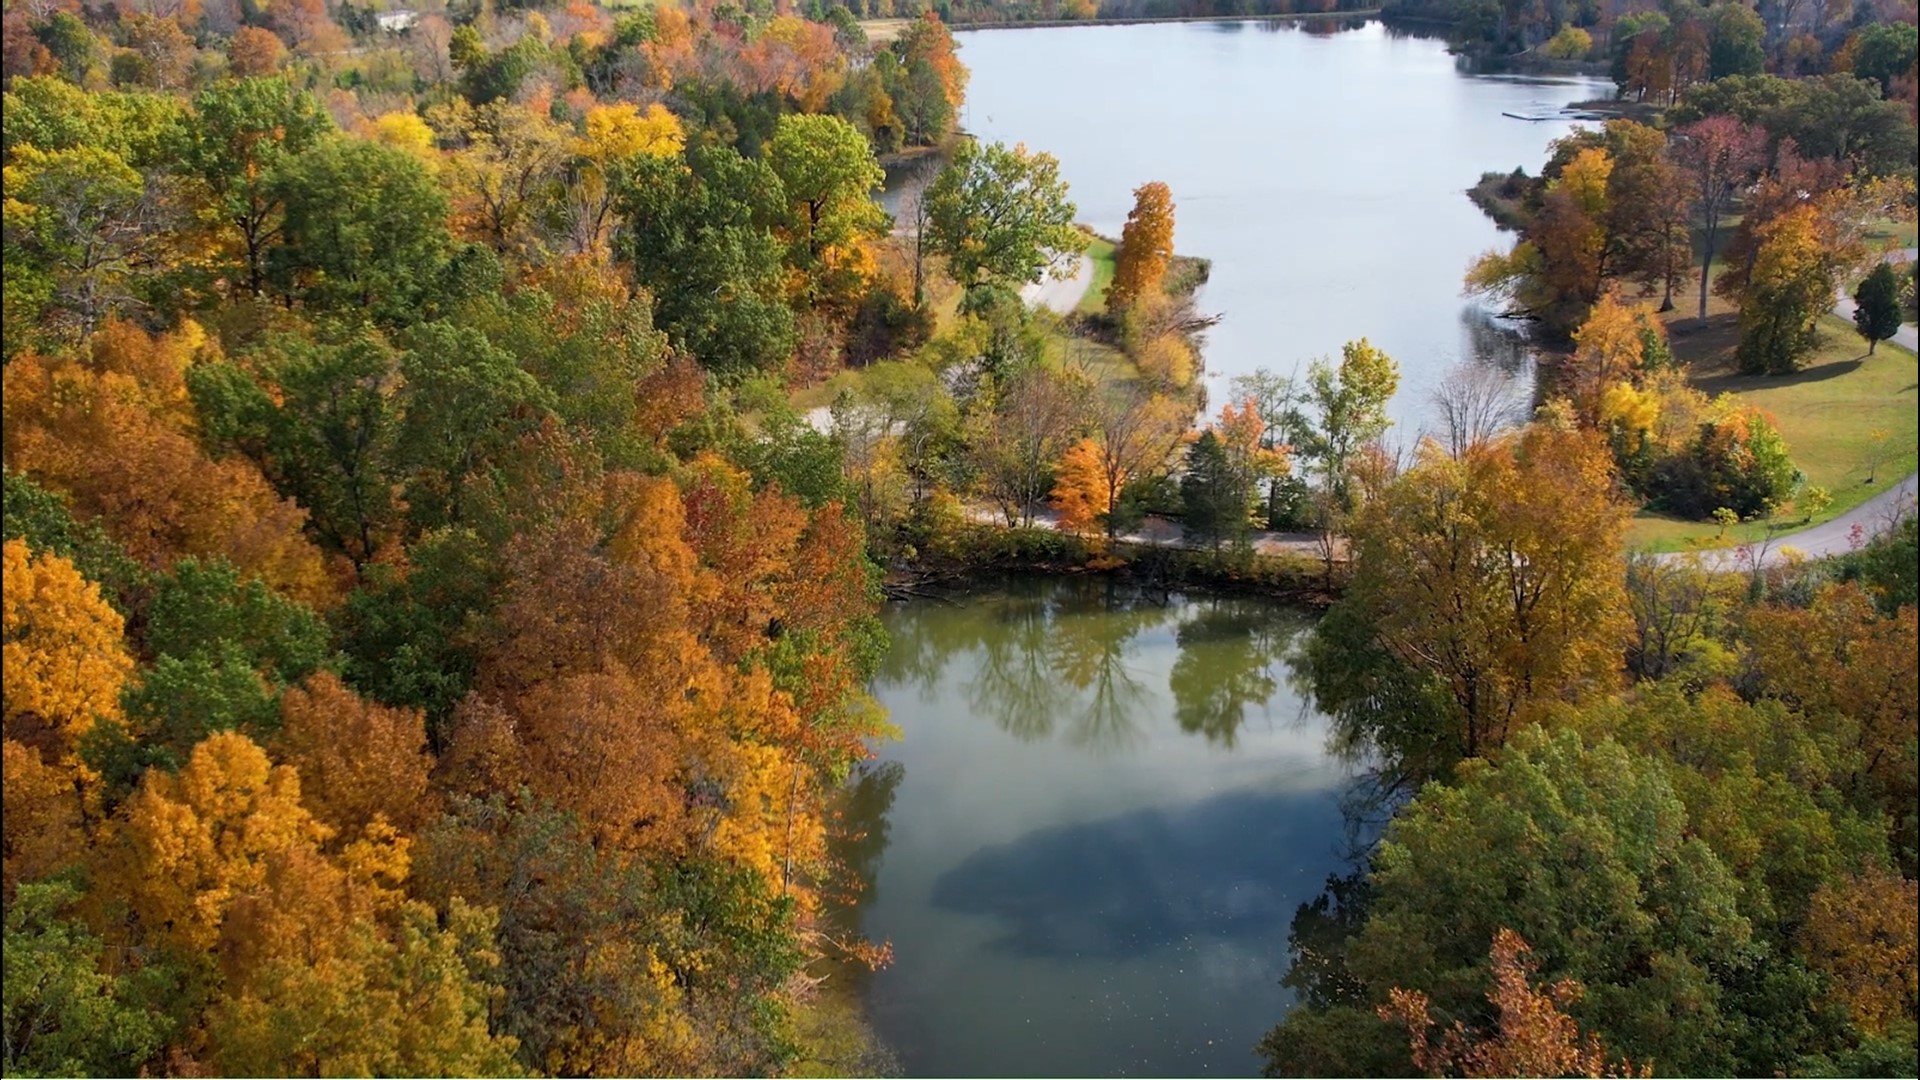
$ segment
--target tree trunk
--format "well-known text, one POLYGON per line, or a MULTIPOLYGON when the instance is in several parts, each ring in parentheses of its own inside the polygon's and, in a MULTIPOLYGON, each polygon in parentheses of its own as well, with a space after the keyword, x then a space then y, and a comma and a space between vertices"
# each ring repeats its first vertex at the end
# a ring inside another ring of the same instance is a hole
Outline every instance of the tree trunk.
POLYGON ((1698 318, 1701 323, 1705 322, 1707 315, 1708 292, 1710 280, 1710 269, 1714 258, 1718 224, 1718 210, 1710 206, 1705 216, 1704 252, 1702 262, 1698 311, 1698 318))

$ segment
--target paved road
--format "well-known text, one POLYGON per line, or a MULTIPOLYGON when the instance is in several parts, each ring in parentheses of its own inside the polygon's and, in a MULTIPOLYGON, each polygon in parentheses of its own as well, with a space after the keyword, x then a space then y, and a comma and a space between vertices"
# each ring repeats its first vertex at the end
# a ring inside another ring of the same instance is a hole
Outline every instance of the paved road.
MULTIPOLYGON (((1899 328, 1890 340, 1912 351, 1920 352, 1920 328, 1912 323, 1906 323, 1899 328)), ((1838 293, 1834 313, 1851 322, 1857 305, 1844 289, 1838 293)), ((1886 261, 1899 265, 1920 258, 1920 249, 1908 248, 1888 253, 1886 261)))
MULTIPOLYGON (((1248 535, 1254 552, 1263 555, 1292 555, 1318 559, 1323 557, 1320 536, 1314 533, 1255 530, 1248 535)), ((1116 535, 1115 540, 1124 543, 1153 546, 1198 548, 1203 545, 1188 542, 1180 521, 1150 515, 1136 529, 1116 535)), ((982 524, 1005 525, 1005 515, 995 507, 976 505, 967 508, 967 517, 982 524)), ((1036 509, 1032 527, 1058 531, 1062 528, 1057 516, 1052 510, 1036 509)), ((1334 538, 1336 558, 1344 559, 1346 545, 1344 539, 1334 538)))
POLYGON ((1047 278, 1038 283, 1022 286, 1020 296, 1029 306, 1046 308, 1063 315, 1070 314, 1076 309, 1092 283, 1093 261, 1085 255, 1077 256, 1072 274, 1064 279, 1047 278))
MULTIPOLYGON (((1916 476, 1910 477, 1851 511, 1821 525, 1773 537, 1763 546, 1757 543, 1695 552, 1662 553, 1655 557, 1663 562, 1677 562, 1697 556, 1709 569, 1731 571, 1752 569, 1756 559, 1763 568, 1782 564, 1789 551, 1806 558, 1824 558, 1853 551, 1867 538, 1885 530, 1902 515, 1915 512, 1916 476)), ((1282 533, 1256 530, 1249 535, 1254 552, 1263 555, 1288 555, 1318 560, 1325 557, 1319 536, 1312 533, 1282 533)), ((1116 537, 1120 542, 1150 546, 1199 547, 1189 543, 1179 522, 1151 516, 1137 528, 1116 537)), ((1005 525, 1005 517, 997 508, 976 505, 968 508, 968 517, 983 524, 1005 525)), ((1048 510, 1036 510, 1032 527, 1054 530, 1062 528, 1055 514, 1048 510)), ((1345 540, 1335 538, 1335 554, 1337 559, 1345 560, 1345 540)))
MULTIPOLYGON (((1852 551, 1861 541, 1884 530, 1903 513, 1914 513, 1917 474, 1911 474, 1890 489, 1826 523, 1770 539, 1763 554, 1756 544, 1703 552, 1711 565, 1726 568, 1749 568, 1757 555, 1767 567, 1784 561, 1784 548, 1808 558, 1824 558, 1852 551)), ((1899 329, 1891 340, 1910 350, 1920 353, 1920 329, 1910 322, 1899 329)), ((1837 297, 1834 313, 1851 322, 1856 304, 1843 290, 1837 297)), ((1889 252, 1885 260, 1899 265, 1920 257, 1920 249, 1908 248, 1889 252)), ((1667 561, 1686 558, 1685 552, 1660 556, 1667 561)))
MULTIPOLYGON (((1855 549, 1867 539, 1887 529, 1901 517, 1915 512, 1917 474, 1910 474, 1899 483, 1850 511, 1824 523, 1794 532, 1778 534, 1762 545, 1754 543, 1697 552, 1704 564, 1715 570, 1752 570, 1756 559, 1763 568, 1784 563, 1789 551, 1800 557, 1819 559, 1847 553, 1855 549)), ((1661 553, 1657 558, 1664 562, 1684 561, 1695 552, 1661 553)))

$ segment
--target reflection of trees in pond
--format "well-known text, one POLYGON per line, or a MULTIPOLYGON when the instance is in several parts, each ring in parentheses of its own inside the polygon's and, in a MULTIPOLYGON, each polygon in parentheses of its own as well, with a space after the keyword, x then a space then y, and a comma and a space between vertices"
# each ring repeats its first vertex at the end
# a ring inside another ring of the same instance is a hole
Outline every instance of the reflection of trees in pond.
POLYGON ((1301 32, 1311 36, 1327 37, 1364 28, 1368 20, 1366 16, 1350 16, 1341 18, 1331 18, 1313 19, 1285 25, 1296 28, 1301 32))
POLYGON ((1512 320, 1502 319, 1477 302, 1463 305, 1460 317, 1466 349, 1466 363, 1491 367, 1516 378, 1526 377, 1531 371, 1534 356, 1532 345, 1524 329, 1512 320))
POLYGON ((1175 632, 1180 651, 1168 683, 1175 700, 1176 717, 1183 731, 1204 735, 1208 741, 1232 749, 1250 706, 1265 706, 1279 686, 1274 667, 1284 661, 1293 628, 1275 617, 1275 612, 1232 600, 1202 601, 1175 632))
POLYGON ((892 643, 878 680, 882 686, 915 686, 930 704, 939 692, 947 665, 957 656, 970 655, 976 666, 963 687, 969 706, 1024 742, 1050 737, 1065 722, 1067 736, 1076 744, 1102 752, 1126 745, 1137 735, 1139 715, 1150 695, 1128 668, 1130 650, 1139 633, 1168 617, 1165 607, 1143 601, 1138 590, 1104 579, 1078 582, 1015 580, 991 594, 963 601, 961 612, 927 607, 901 609, 890 622, 892 643))
POLYGON ((1347 943, 1359 933, 1370 909, 1373 891, 1364 865, 1343 875, 1329 875, 1323 893, 1298 907, 1291 922, 1288 941, 1291 963, 1281 983, 1299 993, 1301 1005, 1317 1008, 1366 1004, 1366 988, 1349 972, 1345 960, 1347 943))
POLYGON ((933 703, 939 694, 945 669, 954 657, 983 646, 992 634, 997 619, 985 605, 975 605, 962 601, 960 618, 952 610, 930 602, 907 603, 896 608, 888 618, 889 644, 876 678, 877 687, 915 687, 924 702, 933 703))
POLYGON ((1128 652, 1139 632, 1167 617, 1163 608, 1143 602, 1137 591, 1109 581, 1058 583, 1042 589, 1011 589, 996 611, 995 627, 981 638, 982 660, 966 691, 974 710, 992 716, 1002 729, 1026 741, 1049 737, 1063 718, 1071 724, 1066 736, 1075 744, 1103 753, 1125 746, 1137 737, 1140 707, 1148 700, 1146 690, 1127 669, 1128 652))
POLYGON ((905 769, 900 762, 870 760, 859 764, 840 793, 830 845, 830 856, 838 872, 835 876, 845 888, 833 897, 833 918, 838 927, 849 932, 857 929, 860 909, 871 901, 880 864, 889 840, 889 814, 905 769))
POLYGON ((1155 694, 1132 669, 1138 637, 1178 614, 1184 619, 1176 634, 1180 650, 1170 684, 1181 729, 1231 748, 1250 705, 1265 705, 1280 685, 1278 669, 1298 621, 1281 609, 1255 602, 1220 599, 1168 605, 1150 600, 1137 588, 1107 579, 1067 581, 1013 580, 1003 589, 963 602, 961 611, 928 607, 902 609, 890 623, 892 644, 879 679, 882 686, 916 686, 925 702, 936 700, 948 662, 965 654, 974 666, 962 685, 967 705, 1022 741, 1038 741, 1059 733, 1075 745, 1101 754, 1121 750, 1136 741, 1155 694))
POLYGON ((1134 640, 1142 631, 1162 622, 1169 614, 1167 607, 1144 602, 1137 590, 1122 590, 1110 579, 1096 592, 1063 592, 1054 618, 1050 660, 1060 682, 1085 698, 1085 706, 1076 713, 1070 740, 1075 744, 1103 753, 1129 746, 1138 735, 1139 709, 1147 700, 1147 690, 1128 669, 1127 660, 1134 640))
POLYGON ((1033 741, 1051 734, 1057 695, 1047 648, 1050 617, 1046 600, 1038 591, 1030 589, 1010 590, 982 605, 992 613, 993 631, 983 635, 981 662, 966 689, 969 703, 976 712, 992 715, 1001 728, 1024 741, 1033 741))
MULTIPOLYGON (((822 913, 827 940, 848 944, 862 939, 862 913, 876 894, 873 887, 889 838, 888 816, 905 769, 899 762, 868 761, 858 766, 838 795, 829 850, 835 871, 822 913)), ((867 1022, 861 1003, 875 968, 852 955, 830 954, 815 960, 807 973, 822 983, 793 1019, 810 1056, 796 1063, 796 1075, 897 1076, 902 1074, 896 1056, 867 1022)))

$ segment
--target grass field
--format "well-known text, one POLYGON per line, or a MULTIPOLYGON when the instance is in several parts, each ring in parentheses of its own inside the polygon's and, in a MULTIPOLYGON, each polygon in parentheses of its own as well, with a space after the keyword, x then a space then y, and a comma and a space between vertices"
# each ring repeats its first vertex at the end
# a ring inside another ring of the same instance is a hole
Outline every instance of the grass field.
POLYGON ((887 18, 885 19, 871 19, 858 21, 860 26, 866 34, 869 41, 876 45, 886 45, 897 39, 912 20, 901 18, 887 18))
MULTIPOLYGON (((1672 340, 1677 358, 1691 367, 1695 385, 1708 394, 1731 393, 1771 414, 1807 484, 1827 489, 1833 503, 1819 519, 1807 522, 1793 516, 1787 524, 1795 528, 1836 517, 1892 486, 1915 469, 1920 459, 1920 371, 1913 353, 1885 341, 1870 358, 1850 323, 1830 315, 1821 320, 1822 342, 1804 370, 1788 377, 1740 376, 1731 359, 1737 336, 1737 319, 1716 296, 1706 328, 1689 328, 1690 320, 1676 320, 1672 340), (1875 432, 1885 432, 1885 443, 1876 448, 1875 432)), ((1724 546, 1763 538, 1764 523, 1746 523, 1724 532, 1714 523, 1689 522, 1642 511, 1630 525, 1628 546, 1655 551, 1683 550, 1692 546, 1724 546)))
POLYGON ((1105 310, 1106 293, 1115 272, 1115 245, 1111 240, 1094 235, 1085 253, 1093 261, 1093 276, 1089 287, 1076 309, 1078 314, 1096 314, 1105 310))

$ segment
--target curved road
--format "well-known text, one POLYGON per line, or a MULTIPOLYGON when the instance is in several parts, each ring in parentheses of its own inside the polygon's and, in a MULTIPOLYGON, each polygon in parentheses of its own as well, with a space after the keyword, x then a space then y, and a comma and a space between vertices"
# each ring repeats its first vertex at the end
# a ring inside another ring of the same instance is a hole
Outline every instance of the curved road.
POLYGON ((1038 282, 1021 287, 1020 295, 1029 306, 1046 308, 1061 315, 1072 314, 1092 284, 1093 262, 1087 255, 1079 255, 1070 275, 1060 279, 1047 277, 1038 282))
MULTIPOLYGON (((1659 560, 1671 562, 1696 556, 1715 569, 1748 569, 1757 558, 1761 566, 1779 565, 1788 549, 1800 556, 1818 559, 1847 553, 1916 509, 1916 486, 1920 474, 1910 474, 1897 484, 1842 515, 1819 525, 1770 538, 1765 544, 1659 554, 1659 560)), ((1049 279, 1022 287, 1021 296, 1029 305, 1068 315, 1076 309, 1092 282, 1092 259, 1080 255, 1070 277, 1049 279)), ((1315 534, 1255 532, 1250 536, 1255 550, 1263 554, 1289 554, 1319 557, 1324 553, 1315 534)), ((1116 538, 1131 543, 1167 546, 1187 546, 1183 531, 1177 522, 1152 517, 1136 531, 1116 538)), ((1914 324, 1904 324, 1891 340, 1910 350, 1920 352, 1914 324)), ((978 506, 969 508, 968 516, 983 523, 1004 521, 998 512, 978 506)), ((820 408, 808 413, 808 420, 823 431, 831 427, 827 408, 820 408)), ((1854 304, 1843 294, 1836 305, 1835 313, 1851 321, 1854 304)), ((1043 528, 1059 528, 1051 512, 1037 512, 1033 525, 1043 528)), ((1902 262, 1920 257, 1920 252, 1910 248, 1889 255, 1889 261, 1902 262)))
MULTIPOLYGON (((1916 481, 1920 474, 1910 474, 1902 481, 1852 510, 1822 524, 1770 538, 1763 552, 1756 551, 1753 545, 1708 550, 1701 553, 1713 566, 1749 568, 1753 555, 1761 555, 1760 565, 1769 566, 1783 562, 1782 550, 1789 548, 1799 555, 1810 558, 1824 558, 1853 551, 1863 540, 1887 529, 1902 516, 1916 512, 1916 481)), ((1920 354, 1920 329, 1910 322, 1902 325, 1890 340, 1907 349, 1920 354)), ((1837 295, 1834 313, 1851 323, 1856 305, 1843 289, 1837 295)), ((1920 249, 1907 248, 1887 252, 1885 260, 1898 265, 1920 258, 1920 249)), ((1691 553, 1668 553, 1660 556, 1664 562, 1681 559, 1691 553)))

